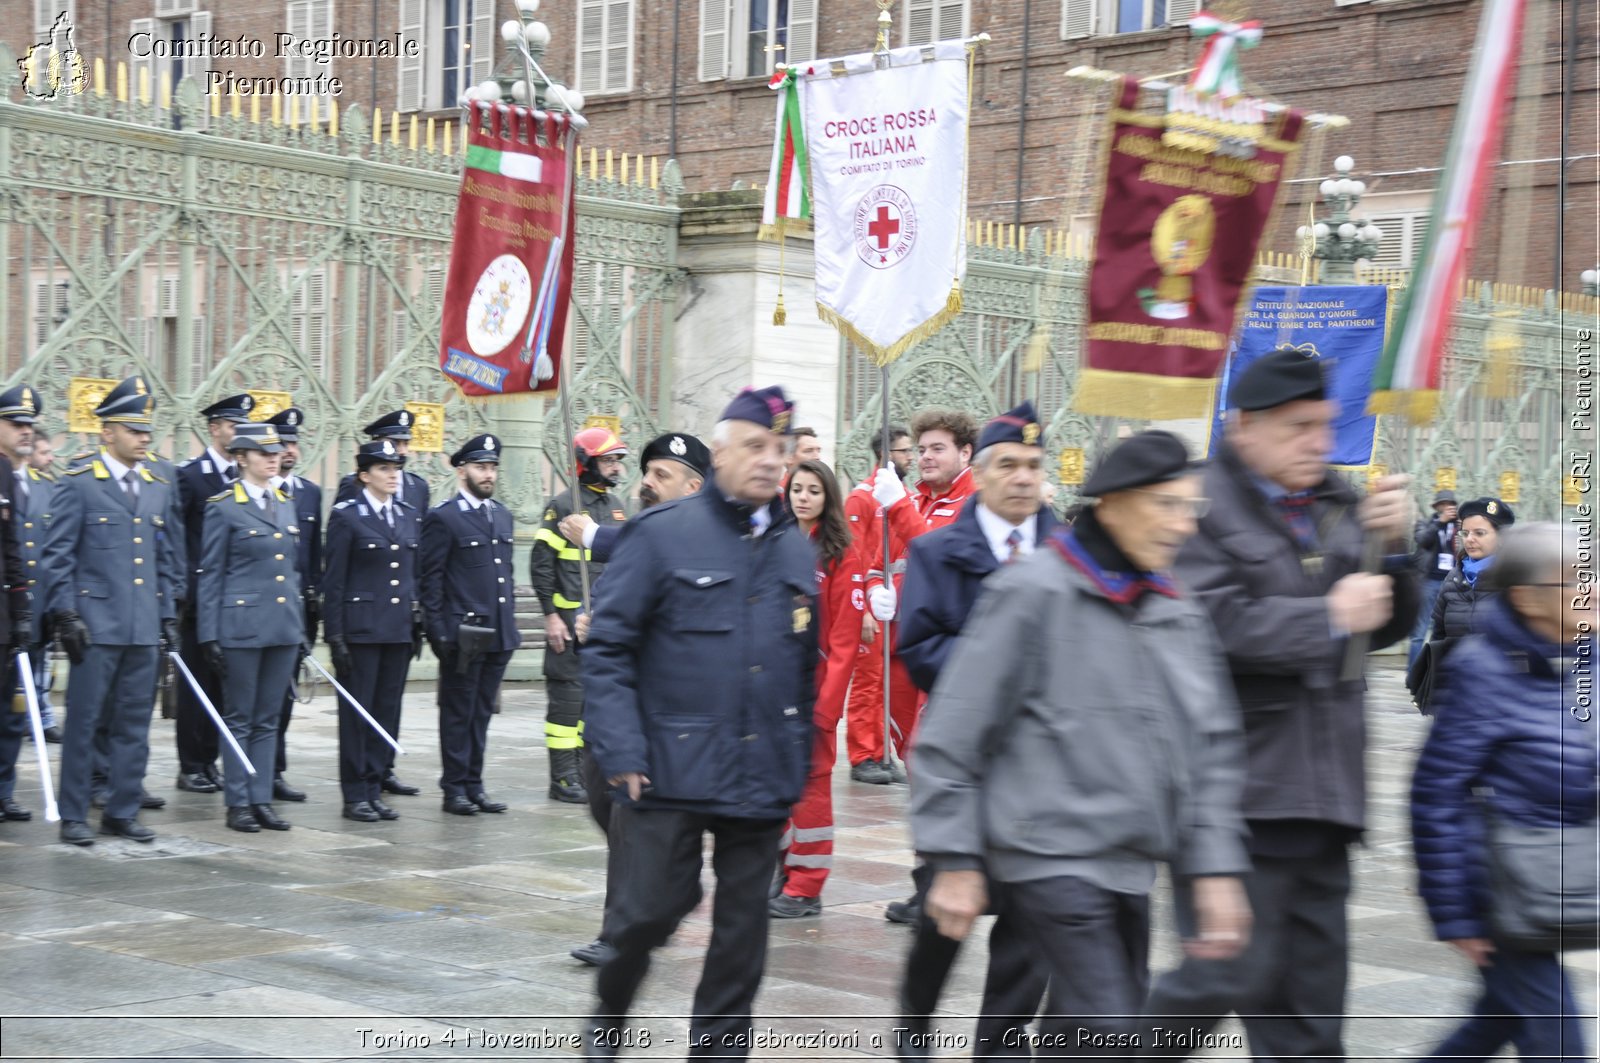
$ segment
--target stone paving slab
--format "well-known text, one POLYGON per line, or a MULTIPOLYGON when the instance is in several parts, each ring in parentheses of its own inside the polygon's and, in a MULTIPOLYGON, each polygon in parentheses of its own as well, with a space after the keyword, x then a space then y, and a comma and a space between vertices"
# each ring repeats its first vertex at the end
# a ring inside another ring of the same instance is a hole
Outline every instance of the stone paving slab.
MULTIPOLYGON (((440 809, 434 707, 428 693, 408 695, 399 773, 424 793, 388 799, 403 818, 370 826, 342 820, 335 773, 336 717, 325 697, 300 708, 290 736, 291 780, 310 794, 306 804, 278 806, 295 829, 244 836, 223 827, 221 797, 177 792, 170 721, 156 720, 148 785, 169 807, 140 817, 161 834, 153 847, 108 838, 87 851, 58 845, 49 823, 0 823, 0 950, 11 976, 0 1012, 0 1059, 457 1059, 471 1055, 483 1058, 567 1058, 592 1004, 592 972, 566 955, 598 930, 604 883, 604 849, 584 808, 547 801, 540 687, 509 688, 490 732, 489 792, 512 806, 508 814, 455 818, 440 809)), ((881 918, 884 902, 907 896, 913 858, 904 824, 905 787, 853 784, 845 767, 836 772, 837 855, 822 917, 772 925, 767 975, 757 1002, 758 1027, 791 1036, 826 1030, 836 1045, 825 1052, 791 1046, 756 1049, 754 1058, 883 1058, 891 1049, 895 993, 910 932, 881 918)), ((1353 1059, 1391 1060, 1426 1054, 1477 991, 1473 971, 1432 937, 1415 890, 1405 806, 1411 768, 1428 726, 1408 705, 1397 668, 1383 666, 1372 675, 1371 836, 1355 858, 1348 1046, 1353 1059)), ((709 935, 713 885, 707 862, 705 899, 658 955, 639 1000, 637 1028, 651 1031, 657 1057, 683 1056, 687 1013, 709 935)), ((965 1056, 984 979, 984 924, 951 972, 935 1056, 965 1056)), ((1165 883, 1154 894, 1152 962, 1159 969, 1178 962, 1165 883)), ((1569 957, 1582 1007, 1595 1009, 1597 956, 1569 957)), ((24 750, 18 798, 39 807, 31 750, 24 750)), ((1243 1050, 1216 1048, 1202 1058, 1242 1058, 1243 1050)), ((1240 1036, 1236 1020, 1217 1028, 1221 1040, 1240 1036)))

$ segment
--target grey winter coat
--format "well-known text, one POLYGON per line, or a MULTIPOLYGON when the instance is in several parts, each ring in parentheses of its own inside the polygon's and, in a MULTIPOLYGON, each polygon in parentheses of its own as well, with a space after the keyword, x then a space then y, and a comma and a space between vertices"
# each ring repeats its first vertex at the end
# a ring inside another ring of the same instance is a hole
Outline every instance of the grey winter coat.
POLYGON ((1071 874, 1096 880, 1123 879, 1130 864, 1170 861, 1179 875, 1235 874, 1249 869, 1238 808, 1243 772, 1242 732, 1219 646, 1203 611, 1192 601, 1147 592, 1132 609, 1114 604, 1051 547, 990 576, 922 715, 911 755, 911 825, 916 850, 940 870, 985 867, 991 878, 1007 881, 1071 874))

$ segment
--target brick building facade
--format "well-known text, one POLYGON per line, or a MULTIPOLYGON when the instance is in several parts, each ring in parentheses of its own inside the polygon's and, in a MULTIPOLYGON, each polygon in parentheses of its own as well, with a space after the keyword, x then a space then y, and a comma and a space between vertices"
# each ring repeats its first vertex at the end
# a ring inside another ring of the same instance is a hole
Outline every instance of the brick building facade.
MULTIPOLYGON (((553 34, 544 65, 586 94, 591 144, 621 152, 676 157, 691 192, 764 182, 774 112, 766 81, 775 55, 794 61, 861 51, 871 45, 876 8, 862 0, 549 0, 539 13, 553 34)), ((1305 151, 1308 167, 1291 186, 1266 247, 1284 251, 1336 155, 1351 154, 1370 191, 1362 212, 1386 230, 1380 263, 1409 266, 1417 253, 1467 65, 1480 5, 1472 0, 1218 0, 1219 14, 1263 20, 1268 35, 1242 59, 1248 81, 1262 95, 1352 119, 1305 151)), ((32 0, 33 23, 0 26, 0 36, 18 55, 64 9, 72 19, 81 53, 177 76, 231 75, 234 79, 338 77, 338 102, 452 119, 458 92, 488 76, 503 52, 497 27, 517 10, 511 0, 32 0), (263 53, 191 59, 162 58, 149 42, 195 41, 203 36, 255 46, 263 53), (279 35, 345 43, 328 62, 284 52, 279 35), (361 54, 374 41, 405 51, 407 55, 361 54)), ((1185 70, 1200 50, 1180 23, 1200 5, 1188 0, 901 0, 893 10, 895 45, 986 32, 992 40, 979 51, 973 88, 970 207, 975 218, 1088 231, 1092 226, 1097 86, 1065 76, 1073 66, 1090 65, 1147 77, 1185 70)), ((1530 8, 1518 93, 1471 269, 1473 276, 1533 286, 1575 288, 1577 274, 1597 262, 1597 0, 1540 0, 1530 8), (1560 186, 1564 92, 1569 120, 1564 217, 1560 186)))

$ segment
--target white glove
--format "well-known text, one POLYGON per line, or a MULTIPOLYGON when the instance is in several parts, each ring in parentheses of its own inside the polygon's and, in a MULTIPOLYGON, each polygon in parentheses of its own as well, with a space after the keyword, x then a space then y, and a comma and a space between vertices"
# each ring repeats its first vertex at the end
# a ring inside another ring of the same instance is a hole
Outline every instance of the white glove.
POLYGON ((894 467, 890 466, 878 470, 873 483, 872 493, 875 500, 886 510, 908 494, 894 467))
POLYGON ((541 351, 536 358, 532 375, 535 381, 544 382, 553 378, 555 374, 553 362, 548 353, 541 351))
POLYGON ((870 609, 875 619, 881 622, 887 622, 893 620, 897 609, 897 595, 892 587, 885 585, 872 588, 869 592, 870 609))

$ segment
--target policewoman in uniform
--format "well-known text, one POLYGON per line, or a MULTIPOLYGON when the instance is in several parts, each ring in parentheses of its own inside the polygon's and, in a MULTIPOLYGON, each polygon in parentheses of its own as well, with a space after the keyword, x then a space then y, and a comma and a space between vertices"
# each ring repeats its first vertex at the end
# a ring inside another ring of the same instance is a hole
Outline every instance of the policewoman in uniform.
MULTIPOLYGON (((398 455, 403 458, 408 456, 416 416, 408 410, 402 409, 384 415, 362 429, 372 442, 390 441, 398 455)), ((409 505, 419 513, 427 513, 430 503, 430 491, 427 481, 416 473, 404 471, 395 497, 409 505)), ((343 501, 359 496, 362 486, 355 474, 346 474, 340 481, 335 501, 343 501)), ((416 788, 409 788, 409 793, 417 793, 416 788)))
POLYGON ((507 806, 486 795, 482 775, 488 725, 507 664, 521 640, 515 621, 512 514, 494 499, 501 451, 500 439, 488 433, 469 440, 451 458, 461 488, 423 518, 420 575, 421 604, 429 642, 439 662, 438 698, 444 811, 459 815, 504 812, 507 806), (470 640, 462 638, 462 627, 473 629, 470 640))
MULTIPOLYGON (((326 566, 323 581, 325 634, 341 682, 391 736, 397 736, 409 663, 417 647, 412 623, 417 606, 416 562, 421 533, 421 514, 394 496, 406 462, 390 440, 362 444, 356 458, 361 494, 336 505, 330 514, 325 548, 326 566)), ((342 699, 339 705, 339 766, 345 818, 361 822, 398 819, 399 813, 382 802, 382 782, 391 747, 342 699)))
POLYGON ((158 647, 175 648, 178 642, 175 591, 181 585, 180 560, 169 528, 177 509, 175 487, 144 466, 150 443, 154 400, 141 376, 133 376, 114 387, 94 412, 101 421, 103 447, 96 457, 59 479, 52 497, 52 515, 40 564, 42 594, 55 632, 71 662, 59 790, 61 841, 82 846, 94 844, 95 836, 87 824, 95 729, 103 722, 108 730, 108 794, 100 831, 148 843, 156 833, 136 820, 148 756, 148 735, 156 685, 158 647))
POLYGON ((290 826, 271 806, 278 723, 284 697, 304 643, 304 622, 296 563, 299 529, 293 503, 271 484, 283 448, 274 426, 263 423, 239 424, 228 447, 241 476, 232 487, 209 500, 206 508, 196 600, 198 633, 203 653, 224 689, 219 711, 256 773, 250 776, 229 749, 224 756, 224 789, 227 826, 238 831, 287 830, 290 826))
MULTIPOLYGON (((305 618, 305 640, 308 645, 315 645, 322 611, 320 584, 322 568, 322 493, 319 485, 293 472, 300 459, 300 436, 305 420, 304 411, 291 406, 265 420, 275 427, 283 447, 278 474, 271 483, 294 503, 300 535, 296 566, 300 579, 305 618)), ((273 793, 275 800, 298 802, 306 800, 305 793, 289 785, 283 777, 286 770, 286 732, 292 717, 294 694, 292 686, 285 694, 279 725, 273 793)))

